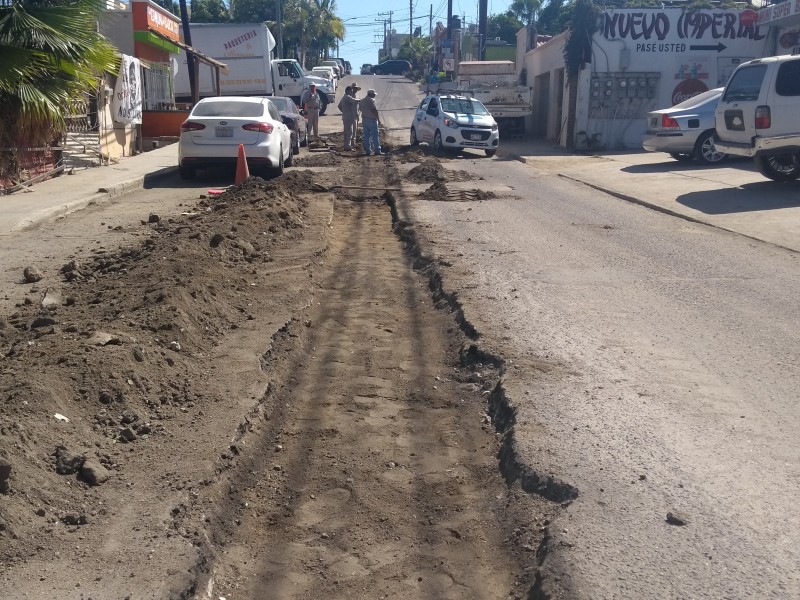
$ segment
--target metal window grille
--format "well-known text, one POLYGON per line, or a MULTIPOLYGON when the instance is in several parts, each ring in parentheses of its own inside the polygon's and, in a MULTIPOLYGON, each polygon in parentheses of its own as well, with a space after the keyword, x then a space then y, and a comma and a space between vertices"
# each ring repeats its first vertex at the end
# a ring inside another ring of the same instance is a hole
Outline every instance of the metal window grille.
POLYGON ((142 61, 144 74, 143 107, 144 110, 163 110, 172 107, 173 103, 171 68, 170 64, 147 62, 142 61))

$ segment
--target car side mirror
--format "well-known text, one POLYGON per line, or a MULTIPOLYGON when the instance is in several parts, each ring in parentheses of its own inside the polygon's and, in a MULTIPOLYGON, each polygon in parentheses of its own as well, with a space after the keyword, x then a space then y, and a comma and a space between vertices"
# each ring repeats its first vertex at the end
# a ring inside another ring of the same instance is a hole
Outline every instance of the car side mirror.
POLYGON ((281 120, 284 124, 288 126, 292 126, 294 124, 294 120, 290 117, 285 115, 281 115, 281 120))

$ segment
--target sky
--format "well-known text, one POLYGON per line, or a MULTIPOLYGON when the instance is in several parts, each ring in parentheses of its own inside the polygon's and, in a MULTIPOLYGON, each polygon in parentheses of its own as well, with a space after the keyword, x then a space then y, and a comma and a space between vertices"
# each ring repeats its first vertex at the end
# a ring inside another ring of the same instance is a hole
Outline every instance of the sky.
MULTIPOLYGON (((378 51, 382 46, 385 20, 387 29, 391 11, 392 28, 399 33, 409 33, 409 0, 336 0, 336 14, 344 21, 346 32, 344 42, 340 43, 338 56, 350 62, 356 74, 363 63, 376 64, 378 60, 378 51)), ((413 28, 422 27, 422 35, 428 35, 431 9, 433 12, 433 27, 439 21, 445 24, 447 11, 447 0, 413 0, 413 28)), ((453 14, 466 17, 466 24, 476 23, 478 16, 478 0, 453 0, 453 14)), ((505 12, 513 0, 489 0, 488 11, 489 15, 505 12)))

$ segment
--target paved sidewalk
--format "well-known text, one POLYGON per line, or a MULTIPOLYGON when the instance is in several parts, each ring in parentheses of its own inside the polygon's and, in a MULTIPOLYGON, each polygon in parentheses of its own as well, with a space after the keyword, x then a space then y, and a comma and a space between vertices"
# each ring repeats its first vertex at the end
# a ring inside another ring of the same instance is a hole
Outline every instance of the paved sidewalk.
POLYGON ((660 211, 794 250, 800 252, 800 181, 779 183, 769 180, 756 171, 750 160, 732 160, 716 166, 705 166, 695 163, 679 163, 665 154, 631 150, 588 154, 574 154, 556 146, 551 142, 533 140, 517 141, 504 142, 498 155, 517 158, 537 171, 553 173, 613 195, 660 211))
POLYGON ((0 196, 0 235, 5 235, 32 227, 38 223, 54 220, 81 209, 92 203, 101 203, 144 186, 147 181, 171 174, 177 170, 178 148, 176 143, 135 156, 122 158, 118 164, 92 168, 77 172, 73 175, 65 175, 33 185, 29 191, 22 190, 9 195, 0 196))

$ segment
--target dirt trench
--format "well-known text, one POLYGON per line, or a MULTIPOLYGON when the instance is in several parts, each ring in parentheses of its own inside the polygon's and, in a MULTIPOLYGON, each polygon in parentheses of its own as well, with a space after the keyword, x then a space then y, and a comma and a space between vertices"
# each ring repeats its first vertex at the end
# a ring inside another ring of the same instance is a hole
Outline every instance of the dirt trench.
POLYGON ((436 287, 435 263, 419 255, 411 225, 397 218, 397 205, 414 199, 353 188, 310 194, 310 182, 392 188, 400 183, 392 158, 344 158, 337 172, 297 172, 263 194, 252 185, 160 229, 140 248, 100 257, 78 277, 79 288, 65 292, 65 306, 33 328, 36 307, 24 306, 8 317, 1 341, 6 356, 34 367, 23 384, 14 366, 5 370, 0 453, 15 464, 10 506, 0 508, 1 535, 13 541, 3 555, 6 574, 0 585, 4 598, 194 598, 203 599, 408 598, 539 598, 536 576, 554 503, 529 492, 509 449, 513 412, 502 402, 502 362, 475 347, 476 335, 454 300, 436 287), (70 435, 46 432, 24 419, 34 401, 45 412, 61 411, 86 424, 70 435), (97 331, 112 337, 98 344, 97 331))

